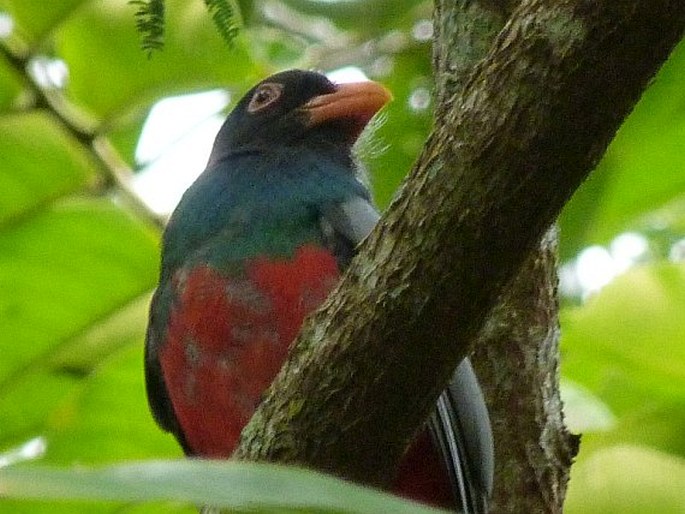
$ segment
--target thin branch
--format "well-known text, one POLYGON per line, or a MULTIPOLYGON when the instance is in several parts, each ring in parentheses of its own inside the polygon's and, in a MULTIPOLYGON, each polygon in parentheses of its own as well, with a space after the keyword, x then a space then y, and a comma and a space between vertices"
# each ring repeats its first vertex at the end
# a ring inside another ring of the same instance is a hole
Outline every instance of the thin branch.
POLYGON ((72 137, 97 166, 106 186, 113 186, 125 203, 143 220, 161 229, 165 223, 165 219, 152 211, 132 188, 131 183, 134 173, 105 136, 99 134, 96 121, 85 117, 75 109, 59 90, 45 90, 27 70, 32 57, 30 54, 20 55, 11 51, 0 43, 0 54, 12 67, 17 74, 22 77, 25 86, 34 100, 32 108, 46 110, 56 119, 66 133, 72 137))

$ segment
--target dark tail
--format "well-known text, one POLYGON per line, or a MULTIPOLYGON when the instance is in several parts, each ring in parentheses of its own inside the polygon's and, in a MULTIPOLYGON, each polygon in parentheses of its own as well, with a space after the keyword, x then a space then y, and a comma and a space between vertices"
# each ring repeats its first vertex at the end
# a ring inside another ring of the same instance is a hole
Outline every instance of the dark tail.
POLYGON ((449 386, 440 396, 429 421, 432 436, 446 464, 452 485, 457 509, 465 514, 484 514, 488 512, 488 502, 492 493, 494 466, 494 449, 491 426, 483 395, 469 359, 465 359, 458 367, 449 386))

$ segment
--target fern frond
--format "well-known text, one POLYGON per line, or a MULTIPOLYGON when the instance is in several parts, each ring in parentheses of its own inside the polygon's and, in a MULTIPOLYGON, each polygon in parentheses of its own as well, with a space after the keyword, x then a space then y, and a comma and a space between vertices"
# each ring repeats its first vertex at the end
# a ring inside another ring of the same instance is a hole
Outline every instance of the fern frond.
POLYGON ((164 25, 165 5, 164 0, 129 0, 128 4, 137 6, 138 8, 135 14, 136 20, 136 27, 141 37, 141 47, 143 51, 147 52, 148 58, 151 56, 152 52, 163 48, 164 44, 164 25))
POLYGON ((232 46, 235 39, 239 31, 241 22, 238 8, 232 0, 204 0, 208 10, 216 26, 219 33, 228 45, 232 46))

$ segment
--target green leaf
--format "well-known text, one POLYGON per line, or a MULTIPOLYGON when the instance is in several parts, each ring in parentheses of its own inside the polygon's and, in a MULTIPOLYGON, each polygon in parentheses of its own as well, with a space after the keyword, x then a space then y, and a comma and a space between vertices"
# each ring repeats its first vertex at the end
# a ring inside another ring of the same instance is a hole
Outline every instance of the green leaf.
MULTIPOLYGON (((129 336, 118 341, 125 346, 119 351, 101 360, 97 368, 67 397, 53 407, 45 433, 47 446, 44 461, 61 465, 74 463, 87 464, 104 464, 122 460, 182 456, 182 451, 172 436, 162 431, 153 420, 146 399, 143 370, 143 351, 142 328, 138 326, 129 336)), ((140 313, 147 316, 147 304, 140 313)))
POLYGON ((647 444, 685 457, 685 435, 681 429, 685 420, 685 348, 682 337, 685 329, 685 264, 660 263, 635 268, 619 277, 581 307, 567 308, 562 311, 562 371, 565 377, 585 387, 604 402, 612 412, 616 422, 612 431, 599 433, 583 438, 583 449, 622 442, 647 444))
POLYGON ((157 257, 156 240, 153 234, 108 202, 73 201, 60 204, 16 227, 0 234, 0 284, 5 294, 0 302, 0 312, 3 328, 0 341, 7 342, 1 346, 12 350, 4 352, 0 368, 0 380, 20 362, 26 363, 58 342, 77 335, 87 326, 151 288, 156 279, 157 257))
POLYGON ((323 19, 327 19, 333 22, 341 28, 367 36, 377 37, 381 34, 395 30, 408 18, 414 19, 422 15, 428 19, 431 14, 430 3, 423 0, 366 0, 362 2, 349 1, 315 2, 308 0, 286 0, 282 2, 309 16, 319 16, 323 19))
POLYGON ((685 88, 682 83, 685 72, 685 42, 681 42, 673 53, 622 127, 598 167, 565 208, 560 218, 562 259, 572 258, 581 248, 594 244, 605 244, 621 232, 649 228, 645 223, 645 216, 681 196, 685 190, 685 153, 682 148, 685 137, 685 117, 682 112, 685 101, 685 88))
POLYGON ((33 44, 40 41, 57 24, 66 18, 82 4, 87 3, 89 0, 63 0, 47 2, 43 0, 0 0, 0 11, 5 11, 13 18, 17 31, 22 39, 33 44))
POLYGON ((232 46, 235 39, 239 31, 240 23, 239 9, 233 0, 204 0, 206 6, 212 18, 219 33, 228 45, 232 46))
POLYGON ((0 118, 0 166, 0 226, 15 217, 51 202, 59 197, 82 188, 95 177, 96 168, 91 158, 77 142, 49 115, 35 111, 30 113, 9 115, 0 118))
POLYGON ((577 433, 589 431, 602 431, 607 430, 614 426, 616 422, 615 417, 606 404, 584 387, 568 379, 562 379, 561 384, 561 395, 564 405, 565 424, 572 432, 577 433))
POLYGON ((0 469, 0 495, 13 498, 127 501, 182 501, 233 509, 234 512, 314 512, 372 514, 383 512, 425 514, 445 512, 400 499, 394 496, 311 471, 283 466, 242 462, 195 461, 183 460, 150 462, 91 469, 58 469, 34 466, 16 466, 0 469))
POLYGON ((4 111, 12 107, 16 106, 15 104, 19 103, 22 87, 21 80, 14 70, 4 58, 0 55, 0 111, 4 111))
POLYGON ((685 327, 685 264, 662 263, 635 268, 619 277, 583 306, 564 310, 562 314, 563 340, 563 362, 565 374, 594 391, 619 415, 631 409, 639 396, 650 400, 685 400, 685 346, 682 339, 685 327))
POLYGON ((87 335, 90 327, 104 320, 152 288, 157 274, 158 258, 156 234, 109 201, 74 200, 57 204, 0 232, 0 317, 0 346, 2 353, 0 370, 0 446, 11 445, 34 436, 59 400, 67 393, 77 380, 66 356, 60 353, 68 349, 74 350, 74 339, 80 338, 83 351, 79 362, 85 362, 98 347, 87 335))
POLYGON ((685 460, 637 446, 615 446, 597 452, 587 459, 581 459, 572 469, 570 484, 564 510, 565 514, 607 514, 611 513, 632 514, 682 514, 685 510, 685 460))
POLYGON ((136 27, 141 37, 141 47, 143 51, 147 52, 149 58, 154 50, 159 50, 163 48, 164 26, 164 17, 165 5, 164 0, 129 0, 129 4, 139 7, 135 14, 136 20, 136 27))

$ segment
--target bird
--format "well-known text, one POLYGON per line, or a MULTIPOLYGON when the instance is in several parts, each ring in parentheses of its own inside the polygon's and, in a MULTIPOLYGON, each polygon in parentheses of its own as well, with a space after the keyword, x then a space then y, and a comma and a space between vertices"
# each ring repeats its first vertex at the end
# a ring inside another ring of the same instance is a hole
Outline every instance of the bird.
MULTIPOLYGON (((145 345, 145 376, 148 401, 153 417, 162 429, 172 433, 188 457, 228 459, 238 444, 241 431, 259 405, 261 397, 281 367, 306 315, 322 303, 380 217, 363 178, 363 167, 355 153, 355 143, 371 119, 392 99, 389 90, 374 81, 336 84, 316 71, 287 70, 263 79, 239 100, 218 132, 205 169, 184 194, 168 222, 163 235, 159 283, 151 301, 145 345)), ((467 357, 457 368, 451 383, 441 394, 432 414, 404 454, 390 488, 395 495, 467 513, 484 513, 493 487, 494 454, 490 419, 478 381, 467 357)))

